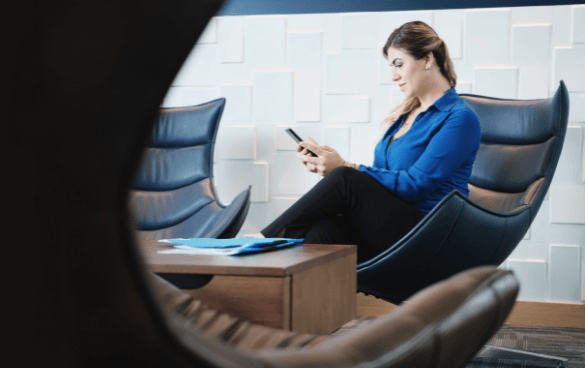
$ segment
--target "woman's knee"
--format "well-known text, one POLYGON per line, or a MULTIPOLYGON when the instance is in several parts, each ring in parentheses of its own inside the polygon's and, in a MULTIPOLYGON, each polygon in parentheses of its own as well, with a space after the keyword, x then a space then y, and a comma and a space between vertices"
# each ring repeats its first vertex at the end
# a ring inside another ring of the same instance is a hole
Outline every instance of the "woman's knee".
POLYGON ((305 243, 330 244, 356 244, 350 227, 345 219, 339 216, 333 218, 315 221, 307 227, 305 235, 305 243))
POLYGON ((355 175, 357 170, 346 166, 338 166, 329 173, 326 177, 332 176, 330 177, 335 178, 340 177, 345 178, 350 177, 355 175))

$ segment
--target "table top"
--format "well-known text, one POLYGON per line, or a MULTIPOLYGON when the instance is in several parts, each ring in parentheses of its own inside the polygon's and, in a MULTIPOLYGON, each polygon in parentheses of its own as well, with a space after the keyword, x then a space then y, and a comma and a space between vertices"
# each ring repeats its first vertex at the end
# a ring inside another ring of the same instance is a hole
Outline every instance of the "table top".
POLYGON ((203 274, 226 275, 269 276, 277 276, 282 277, 353 254, 357 255, 357 247, 353 245, 303 244, 265 252, 246 255, 232 256, 190 255, 164 254, 156 253, 160 250, 170 249, 173 245, 166 243, 161 243, 155 240, 138 240, 147 264, 153 272, 164 273, 203 274))

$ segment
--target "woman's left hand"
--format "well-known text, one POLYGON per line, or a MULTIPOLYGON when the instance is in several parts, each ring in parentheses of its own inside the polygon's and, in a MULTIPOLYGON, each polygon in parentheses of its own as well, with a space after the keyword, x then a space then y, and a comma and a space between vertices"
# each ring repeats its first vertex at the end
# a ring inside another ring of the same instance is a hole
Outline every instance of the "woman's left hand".
POLYGON ((304 150, 298 155, 305 165, 312 164, 318 174, 325 176, 334 169, 339 166, 344 166, 346 162, 338 153, 336 150, 328 146, 324 145, 319 146, 308 142, 303 141, 299 145, 306 149, 315 153, 319 157, 314 157, 307 154, 303 154, 304 150))

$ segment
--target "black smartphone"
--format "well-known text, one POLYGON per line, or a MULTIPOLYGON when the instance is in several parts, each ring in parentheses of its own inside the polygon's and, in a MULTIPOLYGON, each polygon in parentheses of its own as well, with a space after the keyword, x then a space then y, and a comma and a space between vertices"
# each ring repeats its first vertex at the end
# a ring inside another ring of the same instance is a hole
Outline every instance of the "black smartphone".
MULTIPOLYGON (((299 143, 303 141, 291 128, 289 128, 285 130, 297 143, 299 143)), ((312 156, 314 157, 318 157, 316 154, 311 151, 309 151, 312 156)))

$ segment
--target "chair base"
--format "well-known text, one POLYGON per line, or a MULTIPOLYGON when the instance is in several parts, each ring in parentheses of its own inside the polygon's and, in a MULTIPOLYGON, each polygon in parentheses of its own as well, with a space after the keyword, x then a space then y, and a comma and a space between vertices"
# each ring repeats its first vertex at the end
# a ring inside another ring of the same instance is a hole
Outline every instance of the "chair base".
POLYGON ((554 356, 523 351, 521 350, 507 348, 490 345, 485 345, 482 349, 476 356, 480 358, 503 359, 529 361, 537 363, 551 363, 557 367, 568 367, 568 359, 554 356))

